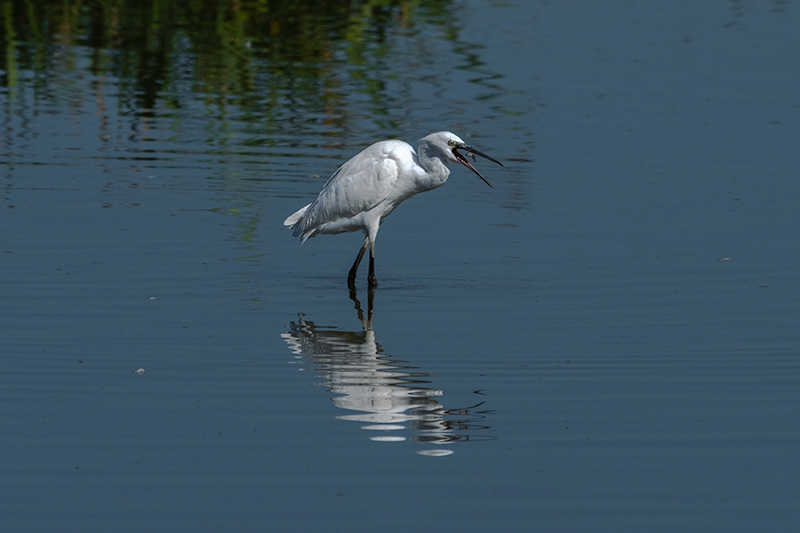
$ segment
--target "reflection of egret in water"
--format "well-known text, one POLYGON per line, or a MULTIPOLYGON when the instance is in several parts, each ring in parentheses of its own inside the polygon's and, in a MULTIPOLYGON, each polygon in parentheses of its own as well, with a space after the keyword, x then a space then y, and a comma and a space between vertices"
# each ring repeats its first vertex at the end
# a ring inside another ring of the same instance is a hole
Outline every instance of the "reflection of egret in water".
MULTIPOLYGON (((368 312, 365 318, 354 289, 350 289, 350 296, 355 305, 363 330, 352 332, 317 326, 300 316, 297 322, 291 322, 290 332, 282 334, 300 363, 310 365, 326 380, 319 384, 337 395, 331 399, 337 407, 354 412, 336 418, 364 423, 363 429, 379 432, 371 440, 389 442, 409 439, 416 442, 439 445, 472 440, 488 440, 494 438, 475 433, 489 428, 482 423, 488 411, 476 411, 484 402, 466 408, 446 409, 439 401, 443 391, 425 386, 435 374, 419 373, 416 368, 385 354, 372 329, 372 302, 375 289, 370 289, 368 295, 368 312), (406 437, 398 433, 410 428, 412 436, 406 437)), ((422 455, 450 455, 452 450, 437 448, 417 451, 422 455)))

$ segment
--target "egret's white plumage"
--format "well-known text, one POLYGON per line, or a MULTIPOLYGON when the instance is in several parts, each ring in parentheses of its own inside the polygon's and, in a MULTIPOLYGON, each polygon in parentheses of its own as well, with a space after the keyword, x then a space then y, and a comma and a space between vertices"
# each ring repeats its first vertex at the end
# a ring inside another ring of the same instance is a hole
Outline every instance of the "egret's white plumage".
POLYGON ((499 162, 467 145, 455 134, 445 131, 427 135, 421 140, 417 152, 410 144, 397 140, 380 141, 368 147, 341 166, 326 183, 316 199, 288 217, 283 224, 294 229, 293 236, 301 236, 301 243, 319 234, 334 234, 364 230, 366 237, 347 280, 352 286, 359 264, 368 245, 370 249, 369 285, 375 286, 374 257, 375 241, 380 224, 400 203, 414 195, 443 185, 449 176, 448 162, 456 162, 467 166, 489 185, 483 177, 458 150, 464 150, 468 155, 477 154, 499 164, 499 162))

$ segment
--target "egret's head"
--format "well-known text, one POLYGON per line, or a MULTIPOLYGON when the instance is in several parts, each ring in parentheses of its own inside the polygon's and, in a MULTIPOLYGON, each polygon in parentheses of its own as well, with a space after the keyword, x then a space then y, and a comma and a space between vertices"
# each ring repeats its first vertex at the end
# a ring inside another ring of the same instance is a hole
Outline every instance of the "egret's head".
POLYGON ((498 165, 503 166, 500 162, 468 145, 459 136, 447 131, 443 131, 429 135, 422 140, 428 142, 431 146, 435 148, 449 161, 456 162, 462 164, 471 170, 488 185, 492 187, 489 183, 471 163, 466 159, 470 155, 474 160, 476 155, 483 157, 498 164, 498 165), (465 152, 462 155, 461 151, 465 152))

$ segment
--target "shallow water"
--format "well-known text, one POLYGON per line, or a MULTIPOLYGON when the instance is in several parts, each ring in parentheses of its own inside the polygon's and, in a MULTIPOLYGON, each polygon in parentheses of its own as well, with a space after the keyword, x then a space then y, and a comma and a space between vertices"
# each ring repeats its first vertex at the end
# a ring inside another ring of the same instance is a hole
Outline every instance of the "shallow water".
POLYGON ((351 11, 329 5, 308 13, 290 7, 191 10, 192 4, 155 4, 152 11, 47 8, 36 18, 21 3, 7 2, 3 15, 0 241, 3 455, 0 523, 5 531, 170 530, 380 530, 724 531, 796 531, 799 362, 800 229, 796 213, 798 154, 798 9, 794 3, 714 2, 688 6, 654 3, 421 3, 351 11), (357 234, 315 238, 301 247, 281 221, 312 198, 339 164, 374 140, 397 137, 410 141, 447 128, 505 164, 475 163, 494 188, 459 167, 445 186, 404 203, 382 226, 377 245, 378 289, 370 297, 363 270, 355 294, 346 289, 345 276, 363 238, 357 234))

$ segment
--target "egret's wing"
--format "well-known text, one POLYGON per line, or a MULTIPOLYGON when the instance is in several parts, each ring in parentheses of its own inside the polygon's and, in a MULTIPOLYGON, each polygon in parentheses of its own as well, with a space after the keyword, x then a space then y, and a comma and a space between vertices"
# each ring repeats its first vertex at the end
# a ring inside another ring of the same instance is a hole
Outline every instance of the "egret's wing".
POLYGON ((399 177, 401 170, 412 158, 413 150, 410 145, 401 141, 382 141, 367 148, 342 165, 331 177, 325 185, 315 201, 307 208, 294 227, 294 236, 302 235, 305 240, 320 231, 330 230, 341 227, 341 231, 353 231, 346 228, 347 221, 374 208, 389 197, 399 177))

